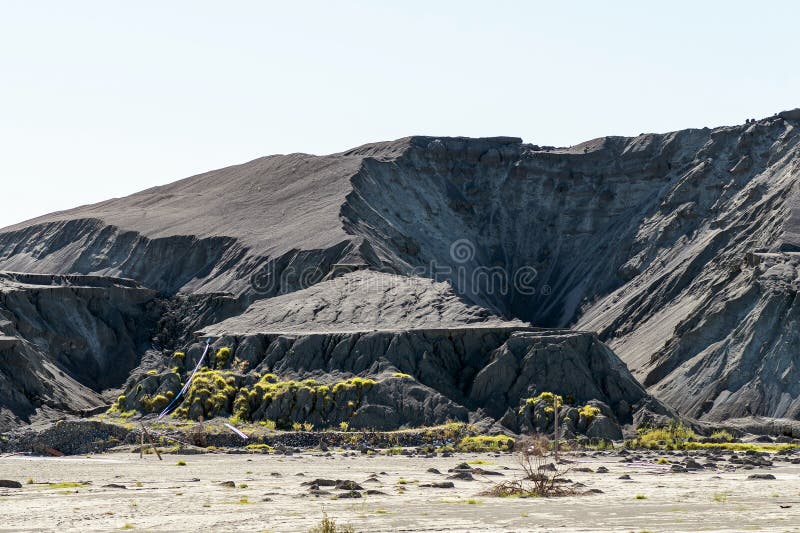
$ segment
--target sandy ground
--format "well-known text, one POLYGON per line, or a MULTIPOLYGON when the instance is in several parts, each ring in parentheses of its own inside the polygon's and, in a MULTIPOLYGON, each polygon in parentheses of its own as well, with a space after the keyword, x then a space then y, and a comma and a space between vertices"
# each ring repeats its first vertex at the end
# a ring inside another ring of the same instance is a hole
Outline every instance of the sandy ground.
POLYGON ((579 466, 608 467, 608 474, 569 472, 569 478, 605 492, 593 495, 545 499, 496 498, 478 495, 497 479, 507 479, 519 471, 513 457, 465 454, 450 458, 386 457, 304 454, 289 456, 259 455, 166 455, 161 463, 154 456, 116 453, 81 457, 47 458, 17 456, 0 458, 0 478, 23 482, 23 489, 0 489, 0 531, 105 531, 127 529, 146 531, 246 531, 303 532, 321 521, 323 509, 340 524, 351 523, 357 531, 560 531, 660 531, 679 532, 712 531, 800 531, 800 465, 731 472, 669 473, 663 465, 628 465, 613 457, 581 458, 579 466), (311 497, 302 482, 316 478, 348 479, 387 493, 355 499, 334 499, 330 496, 311 497), (501 472, 505 476, 455 482, 455 489, 420 488, 419 484, 445 480, 448 469, 463 461, 489 461, 479 467, 501 472), (776 480, 747 480, 753 472, 772 473, 776 480), (86 483, 82 487, 50 486, 59 483, 86 483), (362 483, 374 472, 381 483, 362 483), (235 481, 236 489, 219 486, 223 481, 235 481), (126 489, 102 487, 110 483, 124 485, 126 489), (443 474, 427 473, 432 466, 443 474), (627 473, 632 480, 617 479, 627 473))

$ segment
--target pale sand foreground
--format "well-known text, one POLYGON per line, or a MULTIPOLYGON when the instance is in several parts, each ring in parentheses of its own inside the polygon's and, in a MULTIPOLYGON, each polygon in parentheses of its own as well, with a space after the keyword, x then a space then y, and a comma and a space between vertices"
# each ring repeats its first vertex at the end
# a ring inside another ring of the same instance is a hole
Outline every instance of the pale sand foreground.
POLYGON ((601 494, 549 499, 524 499, 477 496, 497 479, 509 479, 518 469, 513 457, 466 454, 448 458, 380 457, 302 454, 293 456, 255 455, 166 455, 161 463, 153 456, 116 453, 84 457, 58 458, 0 457, 0 478, 23 482, 23 489, 0 489, 0 531, 110 531, 125 527, 143 531, 303 531, 320 522, 323 509, 340 524, 351 523, 357 531, 741 531, 800 531, 800 465, 722 473, 668 473, 659 465, 635 467, 612 458, 580 459, 580 466, 599 467, 601 463, 611 469, 607 474, 569 472, 568 478, 605 491, 601 494), (306 496, 309 491, 300 483, 316 478, 350 479, 387 494, 354 499, 306 496), (418 483, 446 480, 448 467, 478 458, 494 463, 480 467, 505 473, 505 477, 479 478, 475 481, 455 481, 455 489, 422 488, 418 483), (51 487, 42 483, 91 482, 84 488, 51 487), (752 472, 771 472, 777 480, 747 480, 752 472), (382 483, 362 483, 374 472, 382 483), (220 487, 222 481, 235 481, 236 489, 220 487), (102 487, 111 483, 125 485, 126 489, 102 487), (432 466, 442 471, 441 475, 425 472, 432 466), (632 481, 617 479, 627 472, 632 481), (188 465, 176 466, 180 459, 188 465))

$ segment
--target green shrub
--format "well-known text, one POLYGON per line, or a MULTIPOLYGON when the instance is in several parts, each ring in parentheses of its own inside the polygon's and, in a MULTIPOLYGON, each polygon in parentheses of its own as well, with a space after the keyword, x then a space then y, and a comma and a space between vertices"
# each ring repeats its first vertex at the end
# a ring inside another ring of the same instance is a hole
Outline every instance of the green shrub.
POLYGON ((579 416, 585 419, 587 424, 590 424, 595 417, 600 413, 600 408, 587 404, 579 409, 579 416))
POLYGON ((231 372, 227 372, 212 370, 203 370, 198 372, 192 382, 186 397, 181 407, 176 412, 177 416, 188 417, 193 405, 199 404, 203 418, 210 419, 224 412, 228 412, 234 396, 236 394, 235 379, 231 372))
POLYGON ((258 443, 250 444, 245 446, 245 450, 267 454, 270 454, 274 452, 274 448, 266 444, 258 443))
POLYGON ((344 390, 358 390, 360 392, 365 389, 369 389, 377 383, 376 381, 368 378, 354 377, 334 384, 333 393, 336 394, 344 390))
POLYGON ((153 397, 147 395, 142 398, 142 405, 147 412, 160 412, 167 406, 174 395, 170 390, 167 394, 159 394, 153 397))
POLYGON ((723 442, 731 442, 734 440, 734 436, 730 432, 726 430, 717 430, 712 433, 709 438, 716 441, 723 442))
POLYGON ((264 405, 268 406, 273 402, 286 396, 294 399, 302 391, 311 396, 314 405, 324 406, 328 404, 336 404, 337 400, 342 401, 341 396, 355 391, 356 400, 347 400, 347 406, 353 411, 357 410, 361 402, 363 393, 378 382, 371 379, 356 377, 341 381, 331 385, 326 385, 311 379, 300 381, 289 380, 283 381, 273 374, 266 374, 250 389, 244 387, 240 389, 236 395, 233 406, 233 415, 237 421, 250 421, 252 413, 264 405))
POLYGON ((662 427, 650 428, 639 428, 637 431, 638 437, 634 442, 635 446, 651 449, 684 449, 688 441, 692 441, 696 438, 696 434, 689 428, 684 426, 682 422, 673 421, 668 425, 662 427))
POLYGON ((468 436, 461 439, 456 446, 457 450, 463 452, 487 452, 512 451, 515 441, 513 438, 502 435, 491 436, 485 435, 479 435, 477 436, 468 436))
POLYGON ((550 414, 554 412, 554 404, 560 407, 564 405, 563 397, 548 391, 544 391, 536 396, 525 399, 519 410, 519 414, 523 413, 526 406, 533 410, 540 403, 544 403, 546 413, 550 414))
POLYGON ((221 369, 225 367, 230 359, 231 353, 231 349, 228 347, 221 347, 216 351, 215 356, 215 365, 217 369, 221 369))
POLYGON ((323 510, 323 519, 319 525, 308 530, 308 533, 355 533, 354 528, 350 525, 342 526, 338 526, 333 519, 329 519, 323 510))

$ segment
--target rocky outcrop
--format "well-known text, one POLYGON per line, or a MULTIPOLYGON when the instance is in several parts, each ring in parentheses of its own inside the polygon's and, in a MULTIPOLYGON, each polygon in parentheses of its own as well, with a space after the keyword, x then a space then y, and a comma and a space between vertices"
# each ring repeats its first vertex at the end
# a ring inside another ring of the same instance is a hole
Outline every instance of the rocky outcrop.
POLYGON ((30 422, 35 415, 61 411, 77 413, 103 404, 102 391, 120 387, 139 363, 150 342, 149 335, 160 313, 155 301, 156 293, 129 280, 84 276, 52 276, 0 273, 0 429, 7 429, 21 422, 30 422))
MULTIPOLYGON (((523 408, 528 399, 550 390, 570 398, 571 404, 582 405, 592 401, 602 404, 611 426, 594 430, 598 437, 611 438, 620 435, 620 425, 631 424, 636 413, 641 417, 672 414, 647 394, 617 357, 591 333, 491 325, 451 326, 438 329, 379 329, 364 331, 287 332, 280 324, 271 324, 277 332, 217 336, 208 365, 217 370, 201 372, 178 414, 192 418, 234 415, 242 420, 270 420, 287 429, 295 423, 307 423, 317 428, 335 427, 344 422, 354 429, 387 429, 438 424, 451 420, 479 422, 517 432, 525 427, 522 421, 507 415, 523 408)), ((181 382, 172 368, 175 358, 165 362, 162 372, 128 386, 118 410, 158 411, 176 395, 181 382), (156 396, 162 400, 155 408, 151 405, 156 396)), ((179 360, 180 368, 192 368, 204 350, 202 344, 194 344, 179 360)), ((574 433, 586 434, 590 428, 586 425, 574 433)))

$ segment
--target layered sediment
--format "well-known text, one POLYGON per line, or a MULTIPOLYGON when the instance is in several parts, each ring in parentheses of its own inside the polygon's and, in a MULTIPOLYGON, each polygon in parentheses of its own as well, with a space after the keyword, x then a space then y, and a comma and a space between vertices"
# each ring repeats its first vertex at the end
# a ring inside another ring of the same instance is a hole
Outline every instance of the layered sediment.
MULTIPOLYGON (((334 382, 337 375, 380 378, 384 368, 414 377, 386 397, 397 398, 407 384, 422 398, 418 412, 490 419, 520 428, 509 413, 525 395, 551 390, 602 402, 620 422, 630 416, 616 407, 623 399, 630 409, 644 398, 657 397, 687 416, 713 421, 754 416, 793 418, 800 416, 800 391, 797 387, 796 308, 800 155, 797 114, 789 112, 742 125, 598 139, 568 148, 541 147, 506 137, 485 139, 414 137, 369 145, 326 157, 297 154, 269 157, 193 177, 126 197, 41 217, 0 231, 0 269, 46 274, 128 278, 158 294, 164 311, 120 369, 136 363, 124 388, 137 386, 144 371, 166 365, 173 351, 187 347, 195 330, 230 344, 236 358, 251 365, 236 378, 243 380, 255 367, 287 374, 279 379, 313 377, 334 382), (452 359, 419 366, 452 336, 452 359), (544 365, 540 349, 554 346, 561 364, 544 365), (305 367, 279 352, 285 344, 304 354, 305 367), (368 356, 346 350, 337 360, 333 348, 371 345, 368 356), (363 289, 365 282, 384 283, 387 276, 404 278, 389 287, 363 289), (645 388, 631 386, 622 360, 645 388), (480 375, 495 372, 483 385, 480 375)), ((81 378, 96 395, 119 382, 98 365, 81 378)), ((402 413, 397 403, 381 399, 385 412, 402 413)), ((413 424, 415 416, 395 415, 394 424, 413 424)), ((31 334, 5 334, 32 343, 31 334)), ((418 421, 440 420, 426 413, 418 421)), ((47 347, 47 360, 58 360, 47 347)))

